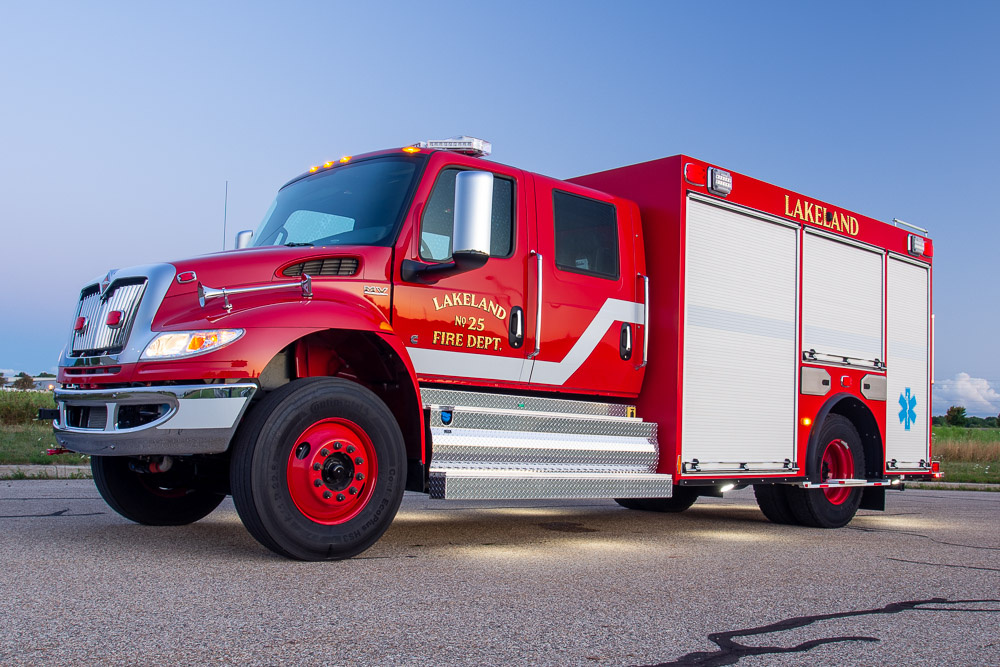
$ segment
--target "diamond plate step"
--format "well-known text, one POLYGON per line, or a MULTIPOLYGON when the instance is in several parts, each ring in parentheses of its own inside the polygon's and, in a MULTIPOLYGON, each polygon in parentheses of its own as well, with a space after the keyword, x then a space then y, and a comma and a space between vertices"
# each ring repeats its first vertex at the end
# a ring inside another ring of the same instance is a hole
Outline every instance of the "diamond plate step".
POLYGON ((588 415, 608 417, 634 418, 635 408, 627 405, 563 399, 516 396, 469 391, 433 388, 423 388, 420 393, 425 407, 450 407, 483 408, 504 412, 529 412, 568 415, 588 415))
POLYGON ((468 500, 552 499, 624 498, 671 497, 673 488, 672 476, 649 473, 534 471, 471 468, 439 470, 432 468, 430 478, 430 494, 432 498, 468 500))
POLYGON ((432 428, 433 465, 466 462, 479 464, 496 463, 542 463, 586 465, 591 464, 602 464, 616 466, 629 466, 649 472, 655 469, 658 458, 656 442, 645 438, 537 432, 511 431, 504 432, 469 429, 432 428))

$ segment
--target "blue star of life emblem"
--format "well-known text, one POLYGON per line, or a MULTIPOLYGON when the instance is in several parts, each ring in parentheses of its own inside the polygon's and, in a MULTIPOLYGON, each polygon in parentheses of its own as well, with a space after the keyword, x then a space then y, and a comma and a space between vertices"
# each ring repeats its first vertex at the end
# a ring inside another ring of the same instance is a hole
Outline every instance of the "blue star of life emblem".
POLYGON ((905 393, 901 393, 899 399, 899 403, 902 408, 899 413, 899 417, 900 423, 904 425, 906 431, 910 430, 912 425, 916 420, 916 416, 915 407, 917 403, 915 396, 911 396, 911 389, 907 386, 905 393))

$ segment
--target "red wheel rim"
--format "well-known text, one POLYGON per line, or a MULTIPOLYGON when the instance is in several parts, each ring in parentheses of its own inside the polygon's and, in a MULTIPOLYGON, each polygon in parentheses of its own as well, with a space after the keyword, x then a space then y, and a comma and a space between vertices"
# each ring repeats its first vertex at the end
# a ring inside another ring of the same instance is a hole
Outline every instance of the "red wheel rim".
POLYGON ((291 449, 287 463, 286 478, 290 495, 295 505, 302 514, 311 520, 326 525, 340 524, 351 520, 366 506, 372 495, 377 475, 377 461, 373 445, 364 430, 355 423, 341 419, 325 419, 312 424, 297 438, 291 449))
MULTIPOLYGON (((854 460, 849 446, 844 440, 836 439, 829 443, 824 451, 821 464, 821 481, 825 483, 831 479, 852 479, 854 475, 854 460)), ((839 486, 823 489, 828 501, 836 505, 842 504, 850 497, 851 489, 843 486, 839 486)))

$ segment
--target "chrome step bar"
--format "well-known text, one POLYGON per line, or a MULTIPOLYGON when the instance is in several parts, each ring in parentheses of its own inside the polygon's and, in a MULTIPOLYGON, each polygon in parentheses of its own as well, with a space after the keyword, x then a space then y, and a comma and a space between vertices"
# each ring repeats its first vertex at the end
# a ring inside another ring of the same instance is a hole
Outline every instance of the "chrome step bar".
POLYGON ((655 474, 658 461, 656 425, 635 417, 635 407, 620 404, 560 399, 516 396, 436 388, 422 389, 423 404, 428 411, 431 436, 430 497, 457 499, 545 499, 563 498, 668 497, 672 494, 672 475, 655 474))

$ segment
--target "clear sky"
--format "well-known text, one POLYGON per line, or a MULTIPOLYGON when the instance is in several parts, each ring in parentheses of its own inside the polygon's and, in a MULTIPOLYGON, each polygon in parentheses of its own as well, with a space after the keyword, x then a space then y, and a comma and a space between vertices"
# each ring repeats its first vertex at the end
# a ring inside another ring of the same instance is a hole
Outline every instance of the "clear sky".
POLYGON ((1000 413, 1000 355, 997 351, 998 204, 1000 160, 1000 2, 380 2, 283 2, 59 3, 0 0, 0 341, 0 370, 35 373, 54 369, 83 283, 108 269, 201 254, 221 249, 225 181, 229 180, 229 247, 235 230, 256 227, 277 187, 312 164, 345 155, 465 133, 490 139, 496 160, 561 178, 684 152, 885 221, 895 217, 930 229, 935 242, 936 414, 957 403, 982 416, 1000 413))

